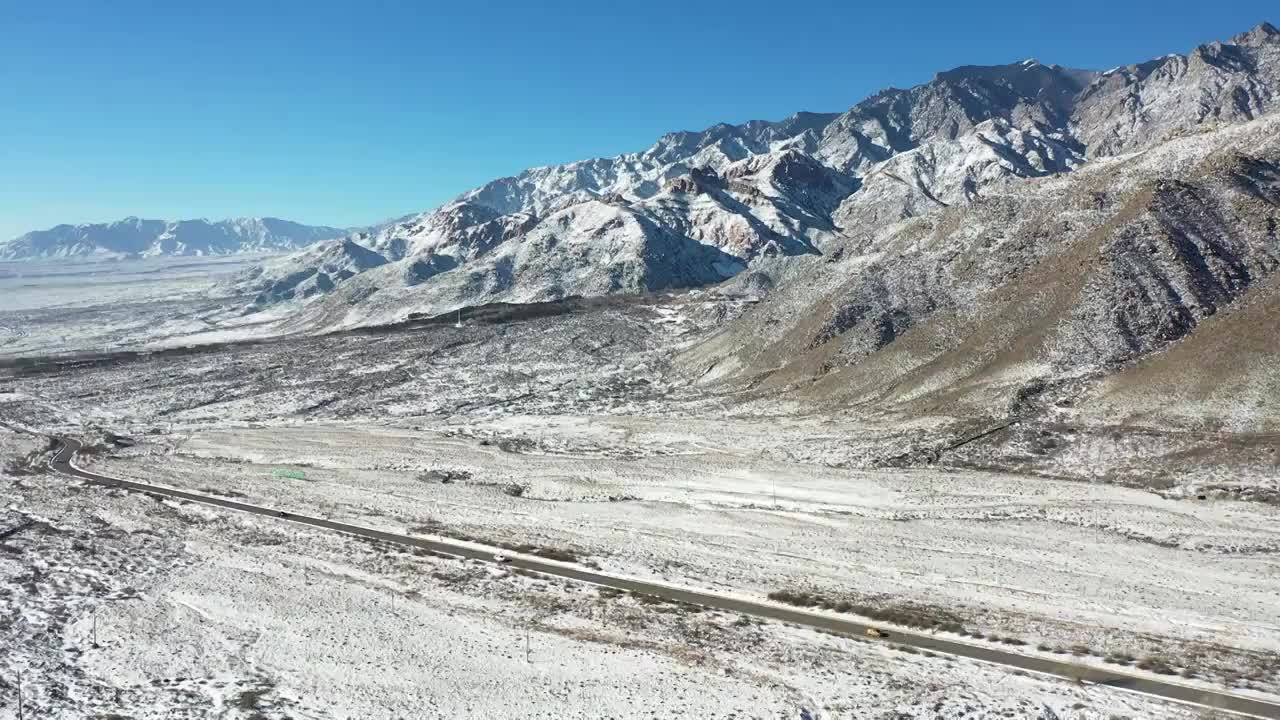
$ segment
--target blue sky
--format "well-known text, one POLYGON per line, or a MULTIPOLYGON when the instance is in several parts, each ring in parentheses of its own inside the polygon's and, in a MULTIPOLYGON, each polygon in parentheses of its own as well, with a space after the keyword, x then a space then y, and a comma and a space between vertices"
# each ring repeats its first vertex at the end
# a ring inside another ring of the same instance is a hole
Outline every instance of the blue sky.
POLYGON ((798 110, 839 111, 884 86, 911 86, 955 65, 1011 62, 1028 57, 1070 66, 1104 68, 1176 52, 1280 18, 1274 0, 1011 2, 786 2, 781 0, 588 2, 368 2, 218 0, 213 2, 0 1, 0 240, 61 222, 103 221, 131 215, 167 218, 273 215, 315 224, 357 225, 429 208, 479 183, 532 166, 643 149, 665 132, 757 118, 778 119, 798 110))

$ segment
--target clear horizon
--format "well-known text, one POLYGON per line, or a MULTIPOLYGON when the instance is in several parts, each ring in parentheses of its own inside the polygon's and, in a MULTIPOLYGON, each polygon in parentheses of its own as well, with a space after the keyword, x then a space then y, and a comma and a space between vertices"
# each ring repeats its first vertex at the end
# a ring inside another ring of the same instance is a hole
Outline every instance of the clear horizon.
POLYGON ((666 132, 703 129, 719 122, 780 119, 798 111, 840 112, 885 86, 910 87, 958 65, 1011 63, 1030 57, 1064 66, 1104 69, 1194 48, 1276 20, 1274 3, 1244 0, 1225 7, 1178 1, 1149 8, 1120 8, 1094 0, 1075 4, 1069 17, 1048 7, 998 1, 983 18, 949 3, 917 3, 892 7, 807 6, 804 14, 779 15, 766 2, 709 2, 692 9, 664 1, 628 8, 580 7, 573 3, 434 9, 388 1, 360 11, 335 3, 221 3, 215 8, 179 9, 132 1, 111 5, 74 1, 55 8, 12 7, 0 83, 12 100, 0 112, 0 130, 9 140, 0 158, 0 241, 60 224, 108 222, 131 216, 169 220, 270 216, 313 225, 360 226, 429 209, 479 184, 532 167, 643 150, 666 132))

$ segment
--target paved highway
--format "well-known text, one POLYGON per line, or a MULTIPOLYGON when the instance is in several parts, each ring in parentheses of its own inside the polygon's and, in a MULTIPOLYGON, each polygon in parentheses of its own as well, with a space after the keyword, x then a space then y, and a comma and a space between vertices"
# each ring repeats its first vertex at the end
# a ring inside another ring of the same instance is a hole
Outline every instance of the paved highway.
POLYGON ((867 641, 892 643, 1059 677, 1122 689, 1236 714, 1280 720, 1280 705, 1234 694, 1204 689, 1115 670, 1086 666, 943 638, 932 634, 879 627, 888 637, 877 640, 866 635, 869 626, 857 620, 759 601, 593 571, 568 564, 442 539, 431 539, 390 533, 285 511, 170 488, 117 479, 79 469, 71 462, 81 443, 70 438, 54 438, 61 444, 49 464, 54 471, 98 485, 123 489, 259 515, 366 538, 415 547, 464 558, 495 563, 500 554, 506 565, 552 576, 576 580, 625 591, 643 593, 671 601, 690 603, 713 609, 789 623, 854 636, 867 641))

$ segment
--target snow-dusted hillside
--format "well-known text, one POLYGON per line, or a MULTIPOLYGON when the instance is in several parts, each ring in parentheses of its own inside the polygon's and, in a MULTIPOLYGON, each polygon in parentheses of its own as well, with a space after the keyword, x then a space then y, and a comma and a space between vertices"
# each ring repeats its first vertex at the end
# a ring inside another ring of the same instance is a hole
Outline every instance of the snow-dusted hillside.
POLYGON ((347 231, 340 228, 304 225, 275 218, 238 218, 214 222, 205 219, 174 221, 151 220, 132 217, 118 221, 98 224, 60 225, 47 230, 30 232, 0 246, 0 259, 9 260, 64 257, 85 257, 108 258, 174 256, 206 256, 287 251, 305 247, 319 241, 342 237, 347 231))
POLYGON ((1075 70, 1028 60, 1001 66, 956 68, 914 88, 884 90, 840 114, 799 113, 779 122, 758 121, 669 134, 646 151, 534 169, 475 188, 440 208, 344 239, 377 256, 340 248, 285 257, 241 277, 233 289, 257 298, 250 310, 284 302, 296 303, 296 327, 336 327, 385 322, 484 302, 548 300, 573 295, 643 291, 717 283, 750 267, 787 265, 786 259, 846 252, 850 236, 867 239, 858 245, 874 254, 877 232, 895 223, 948 208, 971 206, 1012 182, 1072 171, 1092 161, 1155 146, 1181 136, 1245 122, 1269 111, 1280 94, 1280 32, 1266 23, 1229 41, 1106 72, 1075 70))

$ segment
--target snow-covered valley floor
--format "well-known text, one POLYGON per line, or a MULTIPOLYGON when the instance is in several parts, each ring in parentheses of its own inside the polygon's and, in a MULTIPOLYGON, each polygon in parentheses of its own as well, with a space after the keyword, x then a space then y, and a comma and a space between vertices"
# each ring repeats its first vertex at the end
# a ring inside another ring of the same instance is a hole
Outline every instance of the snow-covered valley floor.
MULTIPOLYGON (((0 720, 16 719, 19 681, 27 718, 416 718, 461 717, 1200 718, 1202 712, 1119 691, 678 606, 356 540, 291 524, 105 490, 40 471, 42 441, 6 427, 79 437, 89 449, 79 462, 100 472, 392 531, 526 547, 604 570, 752 597, 809 593, 889 623, 932 621, 936 631, 968 642, 1151 674, 1189 685, 1272 697, 1280 692, 1280 505, 1198 492, 1195 482, 1151 488, 957 467, 888 468, 883 460, 950 426, 949 417, 900 424, 846 413, 817 414, 770 406, 765 398, 710 394, 680 375, 671 359, 742 309, 738 300, 697 292, 532 320, 424 327, 157 352, 9 361, 0 372, 0 720)), ((181 283, 179 273, 116 309, 90 300, 45 308, 36 292, 0 320, 31 316, 37 333, 7 335, 13 355, 44 346, 66 316, 95 344, 170 347, 199 328, 149 324, 167 311, 153 300, 181 283)), ((172 302, 200 316, 200 302, 176 295, 172 302)), ((1254 486, 1275 489, 1275 479, 1259 475, 1254 486)))
MULTIPOLYGON (((3 474, 7 505, 0 524, 8 533, 0 557, 4 653, 0 657, 0 718, 15 718, 19 678, 28 717, 226 718, 649 717, 762 718, 985 717, 1161 718, 1196 717, 1195 711, 1118 691, 1025 675, 971 661, 903 652, 889 647, 679 606, 655 607, 582 584, 546 580, 472 562, 441 558, 270 521, 80 485, 48 474, 16 476, 3 474)), ((27 449, 28 438, 4 434, 5 448, 27 449)))
POLYGON ((1054 648, 1086 647, 1094 655, 1165 656, 1208 679, 1222 680, 1236 670, 1256 676, 1232 684, 1275 690, 1280 634, 1276 578, 1280 577, 1280 511, 1272 505, 1232 502, 1189 503, 1132 489, 974 472, 842 470, 760 459, 717 439, 718 434, 767 443, 767 431, 754 423, 667 421, 622 418, 542 417, 416 428, 309 424, 203 432, 174 448, 144 445, 91 466, 109 475, 232 496, 269 507, 294 508, 384 530, 470 537, 500 543, 564 549, 607 570, 762 596, 777 590, 812 590, 861 605, 922 608, 959 621, 967 630, 1054 648), (302 481, 272 474, 281 468, 303 471, 302 481), (616 447, 642 456, 609 457, 611 442, 616 447))

